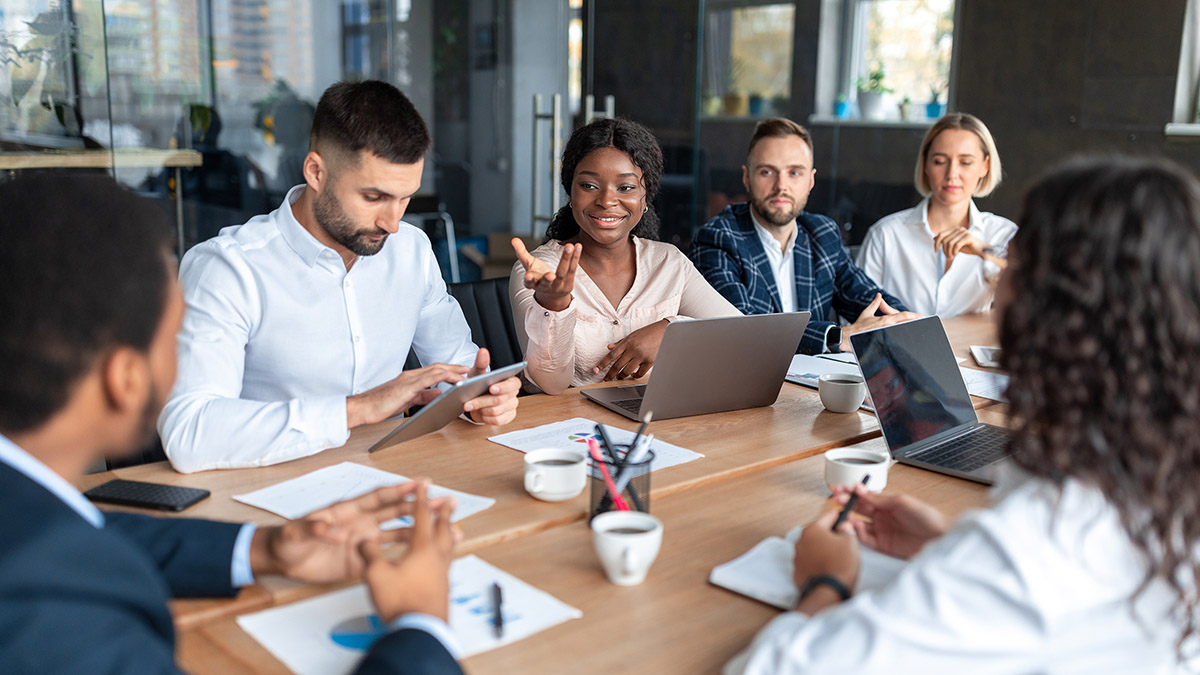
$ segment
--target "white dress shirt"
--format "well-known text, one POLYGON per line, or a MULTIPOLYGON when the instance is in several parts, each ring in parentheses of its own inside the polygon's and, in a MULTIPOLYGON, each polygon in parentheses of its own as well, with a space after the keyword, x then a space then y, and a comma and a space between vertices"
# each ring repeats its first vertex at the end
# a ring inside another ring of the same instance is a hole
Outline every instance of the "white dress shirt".
POLYGON ((423 364, 441 362, 472 366, 477 351, 459 304, 448 294, 426 234, 403 222, 375 256, 360 256, 348 272, 339 254, 316 240, 294 217, 291 206, 304 186, 293 187, 279 209, 241 225, 223 229, 219 236, 190 249, 181 263, 180 276, 187 308, 178 343, 178 378, 157 426, 173 467, 182 472, 267 465, 307 456, 347 441, 346 398, 390 381, 402 371, 410 346, 423 364))
POLYGON ((760 224, 752 209, 750 215, 769 262, 780 297, 783 312, 796 312, 795 301, 795 290, 794 257, 793 250, 796 240, 798 229, 794 221, 792 231, 785 244, 781 244, 766 227, 760 224))
MULTIPOLYGON (((937 315, 945 317, 988 310, 992 303, 994 282, 999 278, 999 267, 975 255, 963 254, 956 255, 949 269, 945 271, 945 259, 941 251, 933 246, 934 237, 927 218, 929 202, 927 198, 915 207, 886 216, 870 228, 858 254, 857 265, 875 282, 902 301, 910 310, 922 315, 937 315)), ((1015 234, 1018 227, 1011 221, 995 214, 979 211, 972 200, 969 207, 969 232, 992 246, 1004 247, 1015 234)))
POLYGON ((1130 607, 1147 569, 1101 491, 1069 480, 1058 503, 1056 490, 1043 481, 1027 481, 990 509, 963 516, 947 535, 931 543, 884 588, 861 593, 812 617, 794 612, 783 613, 762 629, 749 649, 727 665, 725 674, 874 673, 1066 674, 1187 672, 1176 658, 1176 643, 1183 626, 1167 615, 1175 595, 1161 579, 1150 584, 1130 607))

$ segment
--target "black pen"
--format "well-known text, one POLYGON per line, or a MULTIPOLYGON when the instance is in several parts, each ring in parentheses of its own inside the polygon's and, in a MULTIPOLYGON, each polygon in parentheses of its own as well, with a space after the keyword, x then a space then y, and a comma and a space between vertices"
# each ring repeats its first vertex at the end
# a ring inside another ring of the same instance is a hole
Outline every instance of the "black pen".
MULTIPOLYGON (((831 529, 831 531, 836 533, 839 526, 846 520, 858 501, 858 493, 856 489, 852 493, 849 499, 837 518, 831 529)), ((863 476, 861 484, 865 486, 868 482, 869 478, 869 474, 863 476)))
POLYGON ((492 584, 492 586, 494 634, 497 639, 502 638, 504 633, 504 621, 502 605, 503 605, 503 596, 502 589, 498 582, 492 584))
POLYGON ((606 431, 602 425, 598 423, 595 426, 595 430, 600 439, 603 449, 610 455, 613 465, 621 465, 621 457, 618 455, 616 446, 610 442, 606 431))

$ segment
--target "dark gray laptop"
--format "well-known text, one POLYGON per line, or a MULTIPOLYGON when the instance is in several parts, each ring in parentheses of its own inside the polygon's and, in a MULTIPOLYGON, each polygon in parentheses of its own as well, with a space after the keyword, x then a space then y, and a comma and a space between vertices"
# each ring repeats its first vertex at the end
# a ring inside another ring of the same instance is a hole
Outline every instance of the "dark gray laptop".
POLYGON ((667 325, 649 381, 645 385, 584 389, 581 393, 591 400, 631 419, 640 420, 649 410, 656 420, 772 405, 778 397, 792 357, 796 351, 810 316, 809 312, 788 313, 677 321, 667 325))
POLYGON ((1008 457, 1008 430, 979 422, 953 352, 940 320, 934 316, 851 335, 851 340, 889 450, 898 462, 990 485, 998 468, 1008 457))

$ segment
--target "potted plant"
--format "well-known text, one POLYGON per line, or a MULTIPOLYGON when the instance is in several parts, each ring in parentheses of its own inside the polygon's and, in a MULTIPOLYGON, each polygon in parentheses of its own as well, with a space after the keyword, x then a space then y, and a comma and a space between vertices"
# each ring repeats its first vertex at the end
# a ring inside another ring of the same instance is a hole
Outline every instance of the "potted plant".
POLYGON ((858 92, 858 103, 861 116, 865 119, 879 120, 886 118, 885 97, 893 91, 884 84, 885 72, 881 62, 876 62, 865 77, 858 78, 856 84, 858 92))
POLYGON ((751 116, 759 116, 763 114, 763 111, 765 99, 760 93, 753 93, 749 95, 748 102, 748 111, 751 116))
POLYGON ((926 116, 931 119, 935 120, 941 118, 945 112, 945 105, 939 101, 945 84, 936 83, 930 86, 930 100, 926 105, 926 116))
POLYGON ((838 94, 835 104, 834 110, 836 117, 843 119, 850 118, 850 104, 845 94, 838 94))
POLYGON ((904 96, 902 100, 899 104, 899 109, 900 119, 904 121, 911 119, 913 105, 910 98, 908 96, 904 96))

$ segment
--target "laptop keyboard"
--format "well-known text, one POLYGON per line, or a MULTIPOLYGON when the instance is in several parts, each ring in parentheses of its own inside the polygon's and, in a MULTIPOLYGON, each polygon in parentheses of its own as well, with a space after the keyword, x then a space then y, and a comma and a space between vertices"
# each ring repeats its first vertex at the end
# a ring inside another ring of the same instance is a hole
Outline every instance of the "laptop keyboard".
POLYGON ((634 414, 638 413, 643 399, 639 398, 633 398, 629 399, 625 399, 613 401, 612 404, 634 414))
POLYGON ((970 472, 1001 460, 1008 454, 1008 432, 1002 428, 986 426, 975 432, 964 435, 909 457, 915 460, 940 467, 966 472, 970 472))

